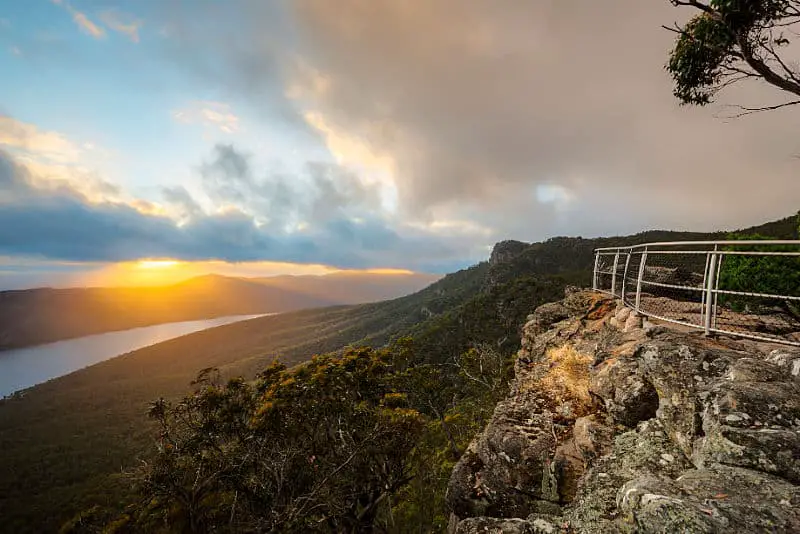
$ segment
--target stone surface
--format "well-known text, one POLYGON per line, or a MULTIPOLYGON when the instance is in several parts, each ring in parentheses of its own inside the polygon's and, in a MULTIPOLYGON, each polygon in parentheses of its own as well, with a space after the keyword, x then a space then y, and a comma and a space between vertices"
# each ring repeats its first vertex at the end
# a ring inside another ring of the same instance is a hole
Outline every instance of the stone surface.
POLYGON ((631 313, 631 309, 626 307, 621 307, 614 316, 619 324, 625 324, 627 320, 631 313))
POLYGON ((709 469, 696 469, 687 471, 675 480, 645 475, 627 482, 620 490, 617 497, 617 506, 628 521, 633 524, 636 532, 645 533, 683 532, 688 533, 749 532, 800 533, 800 488, 782 480, 752 470, 716 465, 709 469))
POLYGON ((800 377, 800 348, 782 348, 771 351, 767 357, 767 360, 781 367, 785 373, 793 377, 800 377))
POLYGON ((655 389, 641 371, 639 362, 633 359, 623 358, 609 358, 602 362, 593 369, 591 375, 591 391, 602 398, 607 412, 614 420, 626 426, 633 427, 640 421, 653 417, 658 406, 658 396, 655 389))
POLYGON ((554 302, 545 304, 540 306, 529 316, 529 320, 525 327, 536 330, 541 329, 545 329, 556 323, 569 317, 570 315, 570 310, 560 302, 554 302))
POLYGON ((627 318, 624 325, 624 331, 629 332, 633 330, 642 328, 642 317, 635 313, 630 313, 627 318))
POLYGON ((500 263, 508 262, 530 245, 521 241, 507 240, 496 243, 490 255, 489 262, 490 265, 496 265, 500 263))
POLYGON ((498 519, 485 517, 468 519, 460 522, 455 531, 456 534, 553 534, 563 532, 556 518, 551 518, 544 516, 532 515, 525 519, 498 519))
MULTIPOLYGON (((575 533, 712 533, 800 532, 800 350, 751 341, 705 338, 697 332, 687 333, 647 323, 628 310, 624 323, 618 319, 626 314, 619 303, 596 293, 572 290, 562 302, 537 309, 523 329, 523 337, 509 397, 499 404, 487 428, 475 439, 453 472, 446 500, 454 513, 450 532, 575 533), (560 364, 551 354, 564 350, 575 351, 588 368, 569 376, 578 392, 585 387, 592 400, 577 402, 572 398, 559 405, 551 391, 553 374, 560 364)), ((664 272, 664 277, 682 278, 681 272, 664 272)))

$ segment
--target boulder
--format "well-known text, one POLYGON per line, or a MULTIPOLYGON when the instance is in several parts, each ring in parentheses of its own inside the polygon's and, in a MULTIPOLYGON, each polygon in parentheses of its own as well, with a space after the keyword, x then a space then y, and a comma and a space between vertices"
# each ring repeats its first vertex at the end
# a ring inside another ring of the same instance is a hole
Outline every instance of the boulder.
POLYGON ((472 518, 459 522, 455 531, 456 534, 556 534, 564 531, 556 518, 546 516, 532 515, 525 519, 499 519, 483 517, 477 518, 472 518))
POLYGON ((632 311, 628 316, 624 324, 624 332, 630 332, 634 330, 642 328, 643 324, 642 317, 638 314, 632 311))
POLYGON ((617 322, 621 324, 625 324, 632 311, 629 307, 621 307, 615 315, 617 322))
POLYGON ((628 482, 621 488, 617 497, 617 505, 627 522, 634 525, 634 531, 644 534, 653 533, 679 532, 686 533, 751 533, 755 532, 788 533, 800 532, 800 488, 780 479, 752 470, 718 465, 712 468, 687 471, 675 480, 663 477, 642 476, 628 482))
POLYGON ((785 373, 793 377, 800 378, 800 348, 782 348, 780 349, 776 349, 770 352, 767 357, 767 361, 775 364, 782 368, 785 373))
POLYGON ((733 361, 745 354, 717 347, 711 350, 700 337, 669 333, 645 344, 638 350, 637 355, 645 377, 654 387, 659 397, 659 405, 656 415, 661 421, 676 444, 681 447, 687 456, 691 455, 695 438, 703 433, 700 415, 703 411, 701 391, 708 389, 713 381, 724 375, 733 361))
POLYGON ((563 532, 588 534, 625 533, 711 533, 800 532, 800 349, 780 348, 755 341, 706 338, 697 332, 682 332, 668 326, 645 324, 635 313, 615 308, 615 301, 596 293, 572 292, 559 304, 537 309, 526 326, 508 398, 499 403, 486 429, 476 438, 456 466, 448 488, 447 502, 455 514, 451 532, 563 532))
POLYGON ((691 466, 690 462, 670 440, 663 426, 655 418, 640 424, 637 429, 622 433, 615 438, 609 453, 594 460, 579 483, 578 491, 571 505, 566 508, 564 516, 576 533, 602 534, 626 531, 625 526, 617 523, 615 518, 619 515, 616 504, 616 496, 622 486, 631 479, 646 475, 670 478, 675 478, 691 466))
POLYGON ((641 371, 639 362, 633 359, 623 358, 608 358, 592 370, 591 375, 590 390, 603 400, 607 413, 617 422, 629 427, 635 427, 638 422, 649 419, 655 415, 659 402, 657 392, 641 371))
POLYGON ((447 489, 446 500, 449 509, 460 518, 479 516, 504 517, 522 517, 539 510, 537 501, 558 501, 557 492, 552 491, 551 462, 556 445, 553 430, 552 414, 546 413, 537 413, 530 404, 505 401, 499 403, 489 424, 482 434, 472 442, 453 470, 447 489))
POLYGON ((567 318, 571 315, 570 310, 559 302, 554 302, 541 305, 529 316, 529 321, 524 328, 534 331, 540 331, 549 327, 554 324, 567 318))

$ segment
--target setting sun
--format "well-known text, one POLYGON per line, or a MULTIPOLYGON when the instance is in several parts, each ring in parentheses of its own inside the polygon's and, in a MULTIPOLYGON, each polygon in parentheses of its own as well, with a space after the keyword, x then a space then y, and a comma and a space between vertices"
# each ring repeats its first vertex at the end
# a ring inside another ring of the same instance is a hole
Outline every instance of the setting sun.
POLYGON ((136 265, 138 268, 145 269, 157 269, 168 268, 176 266, 179 262, 175 260, 139 260, 136 265))

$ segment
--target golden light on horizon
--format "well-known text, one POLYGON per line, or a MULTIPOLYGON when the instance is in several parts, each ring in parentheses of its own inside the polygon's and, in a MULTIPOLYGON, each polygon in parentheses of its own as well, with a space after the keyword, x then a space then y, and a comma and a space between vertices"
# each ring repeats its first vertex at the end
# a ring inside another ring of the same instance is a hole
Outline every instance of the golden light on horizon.
POLYGON ((349 274, 353 276, 366 275, 384 275, 401 276, 415 274, 411 270, 392 268, 351 269, 342 269, 319 264, 296 264, 285 262, 255 261, 251 262, 227 262, 219 260, 190 261, 166 258, 143 258, 136 260, 109 264, 92 270, 87 274, 83 284, 88 286, 121 287, 163 286, 179 283, 194 277, 210 274, 236 277, 253 278, 283 275, 323 275, 335 273, 349 274))
POLYGON ((140 260, 136 262, 136 267, 143 269, 160 269, 173 267, 177 266, 180 262, 176 260, 140 260))

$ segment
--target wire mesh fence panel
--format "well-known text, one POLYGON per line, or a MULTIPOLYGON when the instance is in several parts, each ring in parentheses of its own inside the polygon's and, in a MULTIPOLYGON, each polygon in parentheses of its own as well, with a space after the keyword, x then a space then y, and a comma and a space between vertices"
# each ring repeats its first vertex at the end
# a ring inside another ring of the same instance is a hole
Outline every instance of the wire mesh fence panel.
POLYGON ((619 295, 622 300, 631 307, 635 307, 638 284, 639 273, 643 255, 642 251, 628 251, 624 263, 623 272, 620 276, 622 281, 619 295))
POLYGON ((771 246, 767 245, 730 245, 721 248, 715 295, 715 315, 712 327, 715 331, 779 341, 800 342, 800 245, 771 246))
POLYGON ((630 247, 603 249, 597 251, 594 276, 595 289, 612 294, 644 315, 704 330, 708 333, 714 332, 800 345, 800 241, 721 241, 711 242, 655 243, 630 247))
POLYGON ((705 285, 707 265, 707 254, 702 251, 677 251, 662 247, 655 250, 648 250, 645 264, 642 274, 639 307, 640 312, 650 316, 699 327, 704 326, 705 304, 705 285))
POLYGON ((608 253, 598 253, 596 260, 596 264, 594 276, 595 282, 595 289, 605 292, 613 294, 612 283, 615 282, 615 261, 618 256, 617 252, 612 252, 608 253))

